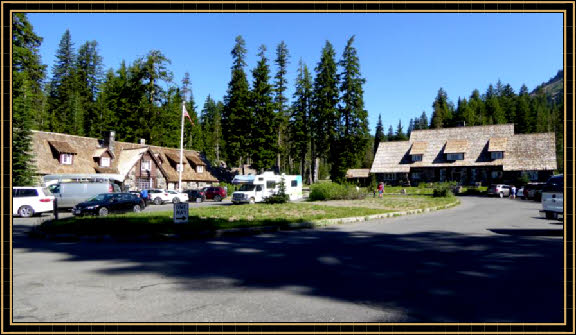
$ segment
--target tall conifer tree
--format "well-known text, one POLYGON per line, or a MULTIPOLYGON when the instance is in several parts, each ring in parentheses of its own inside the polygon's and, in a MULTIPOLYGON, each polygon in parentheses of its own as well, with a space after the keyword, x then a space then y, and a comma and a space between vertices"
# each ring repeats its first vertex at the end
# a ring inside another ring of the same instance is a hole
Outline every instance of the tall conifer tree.
POLYGON ((283 171, 283 166, 286 166, 288 158, 288 149, 289 145, 286 143, 289 138, 287 130, 289 120, 288 103, 288 98, 285 94, 287 87, 287 66, 289 63, 289 52, 287 46, 283 40, 276 48, 276 56, 275 63, 277 67, 277 71, 274 77, 274 101, 277 120, 277 130, 278 134, 277 143, 278 151, 276 164, 279 170, 283 171))
POLYGON ((252 72, 254 80, 252 90, 252 105, 254 120, 254 126, 252 134, 252 167, 258 170, 269 170, 274 167, 276 160, 276 156, 278 149, 277 144, 278 134, 276 128, 274 108, 272 93, 273 89, 269 82, 270 76, 270 72, 267 59, 265 55, 266 48, 263 44, 259 49, 259 56, 260 58, 256 67, 252 72))
POLYGON ((360 64, 356 49, 353 45, 355 37, 353 35, 348 41, 343 53, 342 59, 339 63, 342 69, 340 77, 342 81, 340 86, 341 98, 339 128, 337 143, 333 148, 331 156, 331 165, 332 169, 331 173, 333 180, 340 181, 344 181, 346 173, 349 168, 361 167, 369 141, 368 118, 368 112, 364 109, 363 94, 363 86, 365 79, 361 77, 360 68, 360 64))
MULTIPOLYGON (((312 99, 312 80, 311 75, 306 65, 300 59, 295 92, 293 96, 292 111, 292 115, 290 119, 289 129, 291 148, 291 154, 298 159, 300 166, 299 171, 304 178, 307 168, 306 162, 309 151, 310 143, 310 126, 309 122, 312 99)), ((307 182, 311 183, 311 175, 308 175, 307 182)))
POLYGON ((315 69, 316 73, 313 92, 313 105, 310 119, 312 139, 312 168, 313 182, 317 181, 318 171, 317 161, 328 153, 332 144, 336 142, 337 136, 336 132, 339 118, 337 107, 339 100, 338 84, 339 80, 335 58, 335 52, 331 43, 327 40, 322 50, 321 58, 315 69))
POLYGON ((50 91, 48 99, 48 106, 50 113, 50 131, 64 133, 75 134, 76 124, 83 122, 83 116, 81 111, 76 104, 77 92, 75 92, 75 53, 71 36, 70 31, 66 30, 61 39, 56 54, 56 59, 52 69, 52 79, 50 85, 50 91))
POLYGON ((228 90, 224 100, 224 107, 222 117, 222 130, 223 136, 226 146, 226 155, 230 165, 241 165, 248 158, 249 154, 251 134, 253 125, 253 118, 251 114, 249 87, 244 70, 246 53, 245 42, 242 36, 237 36, 235 45, 231 52, 233 59, 233 64, 231 70, 231 79, 228 85, 228 90))
POLYGON ((381 117, 381 114, 379 114, 378 122, 375 130, 374 143, 373 153, 376 154, 380 141, 381 142, 385 141, 385 137, 384 130, 381 117))
POLYGON ((13 18, 13 24, 12 45, 13 49, 12 62, 12 183, 16 186, 32 185, 35 171, 31 153, 31 129, 34 116, 42 114, 41 106, 38 102, 43 99, 42 82, 45 76, 45 66, 41 64, 39 50, 42 40, 33 30, 32 26, 24 13, 14 13, 13 18))

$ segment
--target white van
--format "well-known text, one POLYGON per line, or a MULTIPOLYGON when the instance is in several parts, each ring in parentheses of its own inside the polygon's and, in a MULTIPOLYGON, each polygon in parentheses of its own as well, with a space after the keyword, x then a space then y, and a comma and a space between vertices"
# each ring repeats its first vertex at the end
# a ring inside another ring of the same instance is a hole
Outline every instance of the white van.
POLYGON ((547 182, 543 189, 542 194, 542 200, 541 198, 542 208, 541 213, 545 214, 547 219, 558 219, 560 215, 563 215, 563 203, 564 181, 563 174, 560 175, 552 176, 547 182))
POLYGON ((234 204, 263 202, 267 198, 279 192, 279 186, 283 178, 284 179, 285 191, 291 201, 302 199, 302 177, 299 175, 276 175, 272 172, 265 172, 260 175, 244 175, 236 176, 231 183, 242 185, 240 189, 232 194, 232 201, 234 204))
POLYGON ((104 193, 121 192, 122 180, 120 176, 111 174, 62 174, 60 175, 47 175, 43 177, 43 182, 56 199, 58 208, 70 208, 81 202, 83 202, 99 194, 104 193))

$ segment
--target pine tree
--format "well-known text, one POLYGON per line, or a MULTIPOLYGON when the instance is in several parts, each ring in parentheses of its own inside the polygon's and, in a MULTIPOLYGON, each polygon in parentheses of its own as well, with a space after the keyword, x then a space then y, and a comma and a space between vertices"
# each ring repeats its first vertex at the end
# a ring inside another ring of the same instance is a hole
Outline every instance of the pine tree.
POLYGON ((316 163, 318 158, 323 158, 330 150, 331 146, 336 144, 337 137, 336 132, 339 117, 338 116, 337 105, 339 101, 339 97, 338 84, 339 80, 336 65, 334 48, 330 42, 326 41, 320 60, 315 69, 316 75, 314 82, 313 97, 313 101, 310 120, 312 139, 312 168, 313 182, 317 181, 319 174, 319 168, 316 163))
POLYGON ((270 76, 270 72, 265 55, 266 48, 263 44, 259 49, 259 60, 256 67, 252 72, 254 80, 252 90, 252 107, 254 119, 254 127, 252 133, 252 167, 257 170, 271 170, 274 166, 276 161, 278 132, 276 130, 274 107, 272 93, 272 87, 269 82, 270 76))
POLYGON ((485 95, 486 117, 485 124, 500 124, 505 123, 505 115, 503 110, 500 105, 499 100, 499 94, 502 90, 502 86, 499 80, 498 85, 496 89, 490 84, 488 89, 485 95))
POLYGON ((530 103, 530 97, 526 85, 522 85, 516 100, 516 106, 515 129, 516 133, 529 133, 533 131, 533 124, 534 122, 531 114, 530 103))
POLYGON ((353 35, 348 41, 339 64, 343 70, 340 76, 342 80, 340 87, 341 97, 341 105, 339 109, 340 116, 337 136, 338 145, 332 148, 331 159, 331 175, 333 180, 338 181, 344 181, 346 173, 349 168, 356 168, 361 166, 368 143, 369 136, 368 123, 368 112, 364 109, 363 94, 363 86, 365 79, 361 77, 359 60, 356 49, 353 45, 355 37, 353 35))
POLYGON ((95 137, 100 135, 97 128, 98 120, 98 112, 96 104, 96 100, 102 80, 102 57, 98 54, 96 41, 88 41, 79 48, 76 63, 76 85, 81 108, 84 113, 83 117, 84 123, 82 126, 82 133, 91 137, 95 137))
POLYGON ((395 135, 394 132, 392 125, 390 125, 388 129, 387 136, 387 140, 390 141, 395 141, 397 140, 395 135))
POLYGON ((48 106, 50 113, 50 131, 64 133, 75 134, 76 125, 83 122, 83 111, 78 109, 76 104, 77 92, 74 92, 76 79, 75 76, 76 69, 75 62, 75 53, 71 36, 70 31, 66 30, 61 39, 56 54, 56 61, 52 68, 52 79, 50 85, 51 90, 48 99, 48 106))
POLYGON ((219 164, 218 160, 220 159, 219 153, 221 136, 221 116, 217 108, 216 103, 209 94, 204 103, 201 113, 201 124, 203 133, 205 137, 204 150, 207 159, 212 162, 219 164))
POLYGON ((474 125, 476 120, 476 116, 473 111, 473 110, 467 100, 465 98, 461 100, 459 99, 457 110, 457 114, 458 114, 460 119, 464 124, 466 126, 472 126, 474 125))
POLYGON ((42 115, 42 111, 38 102, 43 99, 42 82, 45 76, 45 66, 41 64, 39 50, 42 40, 33 30, 32 26, 24 13, 14 13, 13 18, 13 26, 12 45, 13 49, 12 62, 12 183, 16 186, 32 185, 35 172, 31 150, 31 133, 30 129, 33 125, 34 114, 42 115))
POLYGON ((427 116, 425 112, 426 111, 423 111, 419 120, 419 129, 423 129, 421 130, 427 129, 429 128, 429 124, 427 116))
MULTIPOLYGON (((291 155, 298 159, 300 164, 299 172, 305 179, 306 167, 306 160, 309 152, 310 142, 310 127, 309 123, 312 98, 312 78, 307 66, 300 59, 295 91, 293 96, 292 113, 290 120, 289 129, 291 148, 291 155)), ((306 179, 310 184, 311 180, 311 175, 306 179)))
POLYGON ((159 108, 161 104, 168 104, 171 102, 165 102, 165 99, 171 99, 172 104, 176 100, 182 99, 179 97, 175 97, 176 92, 173 90, 167 93, 163 90, 162 82, 168 83, 172 82, 173 75, 167 66, 172 63, 160 50, 151 50, 145 57, 136 61, 133 68, 137 78, 140 78, 143 86, 146 99, 143 103, 144 107, 144 111, 139 117, 141 128, 136 129, 135 136, 139 138, 149 139, 150 144, 157 144, 166 142, 166 139, 161 138, 163 135, 162 125, 167 122, 169 123, 173 121, 163 119, 165 113, 159 108))
POLYGON ((287 46, 283 40, 276 48, 276 56, 275 63, 278 69, 275 76, 274 89, 274 98, 275 110, 277 121, 277 141, 278 151, 276 164, 279 170, 283 171, 282 166, 286 166, 288 150, 289 145, 286 143, 289 138, 287 134, 287 129, 289 120, 288 103, 288 98, 284 95, 287 88, 287 66, 289 63, 289 54, 287 46))
POLYGON ((193 149, 200 152, 205 152, 204 143, 205 141, 202 126, 199 120, 196 110, 196 106, 191 86, 190 74, 186 72, 182 80, 182 87, 181 92, 183 102, 189 95, 189 98, 185 105, 189 116, 190 116, 190 120, 184 120, 184 147, 187 149, 193 149))
POLYGON ((231 74, 231 81, 229 82, 227 94, 224 99, 224 107, 222 117, 222 129, 223 137, 226 147, 226 155, 230 165, 235 164, 241 165, 244 160, 248 158, 251 145, 249 142, 253 126, 253 118, 251 114, 249 88, 244 69, 246 65, 245 60, 246 51, 245 46, 245 42, 242 36, 237 36, 235 45, 231 53, 233 58, 233 62, 231 74))
POLYGON ((385 141, 385 137, 381 116, 381 114, 379 114, 378 122, 376 128, 374 138, 374 146, 373 150, 374 156, 376 153, 380 142, 381 142, 385 141))
POLYGON ((413 119, 411 118, 409 122, 409 125, 407 131, 407 137, 409 138, 411 133, 414 129, 414 124, 415 124, 413 119))
POLYGON ((450 126, 452 121, 452 114, 448 100, 446 92, 441 87, 438 92, 437 96, 432 106, 433 107, 433 111, 431 124, 431 128, 441 128, 450 126))
POLYGON ((403 141, 408 139, 406 135, 403 130, 403 127, 400 119, 397 126, 395 137, 395 140, 399 141, 403 141))
POLYGON ((476 88, 472 93, 469 100, 468 104, 471 110, 470 115, 471 119, 467 120, 467 125, 472 126, 485 125, 485 105, 478 90, 476 88))
POLYGON ((517 97, 513 89, 510 84, 506 84, 503 88, 502 93, 500 97, 500 104, 504 112, 506 123, 514 123, 516 118, 516 101, 517 97))

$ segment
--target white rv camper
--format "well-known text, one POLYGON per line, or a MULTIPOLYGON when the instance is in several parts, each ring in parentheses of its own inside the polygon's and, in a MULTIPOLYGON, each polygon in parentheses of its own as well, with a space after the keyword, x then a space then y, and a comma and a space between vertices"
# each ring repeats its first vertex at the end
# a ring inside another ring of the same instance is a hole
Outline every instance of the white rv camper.
POLYGON ((279 192, 279 185, 284 177, 285 191, 291 201, 302 199, 302 177, 299 175, 276 175, 272 172, 265 172, 260 175, 243 175, 235 176, 232 182, 234 184, 240 184, 242 185, 239 191, 234 192, 232 196, 232 201, 234 204, 263 202, 267 198, 279 192))

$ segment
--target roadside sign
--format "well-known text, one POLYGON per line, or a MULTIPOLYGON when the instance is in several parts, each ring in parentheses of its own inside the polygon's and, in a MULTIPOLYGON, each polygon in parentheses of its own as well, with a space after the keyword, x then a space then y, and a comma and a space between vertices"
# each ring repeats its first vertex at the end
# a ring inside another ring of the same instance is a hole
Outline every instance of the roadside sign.
POLYGON ((178 203, 174 203, 174 212, 173 210, 174 223, 188 223, 189 214, 188 211, 188 203, 186 202, 182 202, 178 203))

